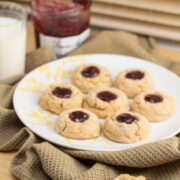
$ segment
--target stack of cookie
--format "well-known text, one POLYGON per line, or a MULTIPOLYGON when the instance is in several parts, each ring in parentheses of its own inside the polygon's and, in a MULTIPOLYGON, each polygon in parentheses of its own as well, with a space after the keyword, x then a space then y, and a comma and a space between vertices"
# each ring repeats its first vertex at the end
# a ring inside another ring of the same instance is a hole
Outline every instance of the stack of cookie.
POLYGON ((72 76, 72 84, 68 83, 53 84, 43 93, 39 101, 40 105, 44 109, 60 115, 55 124, 55 129, 57 133, 65 137, 75 139, 92 139, 100 136, 101 132, 101 126, 99 118, 103 118, 104 122, 102 130, 105 137, 111 140, 122 143, 135 143, 148 137, 150 132, 150 122, 155 122, 165 120, 172 116, 175 112, 175 101, 171 96, 163 92, 159 92, 155 90, 155 85, 151 76, 149 73, 141 69, 131 69, 120 72, 113 83, 111 73, 105 68, 101 66, 87 64, 89 65, 82 65, 75 70, 72 76))

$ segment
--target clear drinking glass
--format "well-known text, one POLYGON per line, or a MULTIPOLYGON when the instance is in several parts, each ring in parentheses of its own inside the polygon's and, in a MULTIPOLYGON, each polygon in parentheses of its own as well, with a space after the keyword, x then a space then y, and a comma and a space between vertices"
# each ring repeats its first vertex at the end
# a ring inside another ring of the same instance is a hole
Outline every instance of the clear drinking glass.
POLYGON ((26 20, 27 16, 26 12, 23 7, 20 6, 14 3, 0 2, 0 82, 4 81, 8 81, 10 79, 23 74, 24 73, 25 65, 25 61, 26 41, 26 20))

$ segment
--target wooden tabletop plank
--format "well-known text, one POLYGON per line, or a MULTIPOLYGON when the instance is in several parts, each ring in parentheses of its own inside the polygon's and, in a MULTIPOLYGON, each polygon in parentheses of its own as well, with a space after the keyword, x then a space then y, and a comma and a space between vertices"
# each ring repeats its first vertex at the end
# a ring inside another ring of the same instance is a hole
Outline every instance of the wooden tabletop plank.
POLYGON ((10 172, 10 166, 13 156, 14 158, 15 153, 13 152, 9 153, 0 153, 0 179, 3 180, 15 180, 17 179, 13 177, 10 172))

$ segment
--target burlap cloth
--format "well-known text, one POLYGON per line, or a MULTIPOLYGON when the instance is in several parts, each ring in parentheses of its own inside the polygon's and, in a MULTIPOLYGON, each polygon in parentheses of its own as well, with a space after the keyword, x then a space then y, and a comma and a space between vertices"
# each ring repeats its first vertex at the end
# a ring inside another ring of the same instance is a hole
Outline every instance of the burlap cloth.
MULTIPOLYGON (((12 174, 20 179, 29 180, 44 180, 48 179, 69 180, 110 180, 122 173, 128 173, 136 175, 141 174, 152 180, 180 180, 180 137, 175 137, 154 143, 141 146, 133 149, 116 152, 96 152, 65 149, 62 147, 58 147, 42 140, 33 134, 29 129, 24 127, 18 118, 12 106, 12 98, 15 85, 0 84, 0 151, 8 152, 9 151, 18 151, 12 161, 11 170, 12 174)), ((123 54, 143 58, 162 65, 170 69, 180 75, 180 63, 176 63, 162 57, 153 49, 153 41, 147 38, 140 38, 135 35, 122 32, 113 32, 107 31, 99 34, 90 40, 72 54, 103 53, 108 53, 123 54)), ((27 55, 27 63, 26 72, 27 72, 42 64, 49 62, 55 58, 55 57, 49 48, 42 48, 27 55)), ((99 61, 103 61, 103 59, 99 59, 99 61)))

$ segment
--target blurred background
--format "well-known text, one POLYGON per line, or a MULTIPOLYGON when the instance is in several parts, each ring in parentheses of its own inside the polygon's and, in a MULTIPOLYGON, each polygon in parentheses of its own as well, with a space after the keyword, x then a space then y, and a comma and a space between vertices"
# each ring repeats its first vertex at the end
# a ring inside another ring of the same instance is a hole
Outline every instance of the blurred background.
MULTIPOLYGON (((91 25, 94 31, 98 31, 106 29, 115 29, 132 32, 137 34, 155 37, 158 45, 163 47, 167 47, 176 51, 180 50, 179 42, 180 42, 180 0, 93 0, 91 11, 92 12, 91 17, 91 25)), ((24 6, 29 14, 31 14, 30 0, 9 0, 7 1, 19 3, 24 6)))

